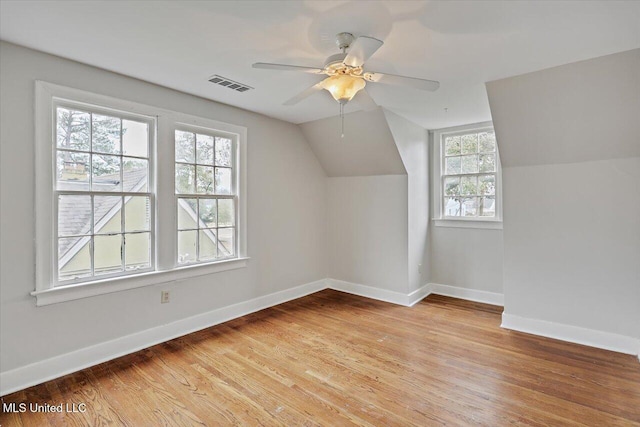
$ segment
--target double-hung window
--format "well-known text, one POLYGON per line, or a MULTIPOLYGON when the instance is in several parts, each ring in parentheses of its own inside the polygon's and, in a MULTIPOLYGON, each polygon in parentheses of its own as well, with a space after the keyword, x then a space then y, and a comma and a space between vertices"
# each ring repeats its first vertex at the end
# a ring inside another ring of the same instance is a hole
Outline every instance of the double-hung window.
POLYGON ((55 126, 54 218, 57 253, 55 259, 56 285, 76 283, 152 270, 154 266, 153 248, 154 198, 150 150, 155 126, 153 118, 65 101, 58 101, 54 103, 55 126))
POLYGON ((469 224, 496 223, 500 221, 500 166, 495 133, 490 123, 441 130, 434 133, 435 155, 438 163, 435 168, 437 186, 434 190, 437 225, 443 225, 448 221, 448 225, 455 225, 455 221, 465 221, 469 224))
POLYGON ((37 305, 43 305, 194 277, 246 266, 246 128, 213 120, 43 82, 36 82, 36 289, 37 305))
POLYGON ((236 207, 237 203, 236 154, 237 141, 235 136, 210 129, 193 128, 180 126, 175 131, 175 185, 177 216, 177 263, 183 265, 232 258, 236 257, 236 207))

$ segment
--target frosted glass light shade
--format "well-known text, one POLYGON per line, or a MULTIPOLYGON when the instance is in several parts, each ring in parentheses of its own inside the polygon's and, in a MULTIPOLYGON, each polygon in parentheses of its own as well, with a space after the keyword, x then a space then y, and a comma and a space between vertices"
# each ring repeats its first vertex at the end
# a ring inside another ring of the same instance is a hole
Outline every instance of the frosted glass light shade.
POLYGON ((345 104, 353 98, 357 92, 365 87, 366 83, 364 79, 348 75, 334 75, 324 80, 322 83, 323 88, 330 92, 333 98, 341 104, 345 104))

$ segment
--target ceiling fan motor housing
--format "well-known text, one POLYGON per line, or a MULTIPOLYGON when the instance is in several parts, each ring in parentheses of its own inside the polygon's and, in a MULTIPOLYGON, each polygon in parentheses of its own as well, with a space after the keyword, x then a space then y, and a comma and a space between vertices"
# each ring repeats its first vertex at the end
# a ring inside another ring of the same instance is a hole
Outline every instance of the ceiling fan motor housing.
POLYGON ((336 35, 336 44, 340 50, 341 49, 344 52, 351 44, 354 41, 355 37, 350 33, 346 32, 342 32, 336 35))
POLYGON ((326 60, 324 66, 325 69, 335 71, 340 68, 344 68, 344 66, 343 62, 345 58, 347 55, 347 53, 340 53, 329 56, 326 60))

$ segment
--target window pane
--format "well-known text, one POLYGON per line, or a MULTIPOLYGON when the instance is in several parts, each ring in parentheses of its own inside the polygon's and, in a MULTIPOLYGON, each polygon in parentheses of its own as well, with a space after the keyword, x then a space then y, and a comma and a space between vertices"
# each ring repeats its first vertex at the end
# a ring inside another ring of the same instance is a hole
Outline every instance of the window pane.
POLYGON ((459 157, 452 157, 450 158, 446 158, 445 161, 445 168, 446 174, 459 174, 461 170, 461 158, 459 157))
POLYGON ((218 227, 231 227, 235 225, 234 200, 230 199, 218 199, 218 227))
POLYGON ((477 216, 477 197, 468 197, 462 199, 462 216, 477 216))
POLYGON ((479 151, 482 153, 488 153, 495 152, 496 146, 495 136, 494 132, 483 132, 478 135, 479 137, 479 151))
POLYGON ((214 260, 217 256, 217 243, 216 230, 214 229, 199 230, 199 261, 214 260))
POLYGON ((216 194, 231 194, 231 186, 232 182, 231 175, 231 169, 227 168, 215 168, 215 190, 216 194))
POLYGON ((445 195, 456 195, 460 194, 460 178, 458 177, 446 177, 444 181, 444 185, 445 195))
POLYGON ((214 155, 214 137, 206 135, 196 134, 196 144, 197 162, 198 164, 213 165, 214 155))
POLYGON ((459 159, 461 159, 461 173, 465 174, 470 173, 478 173, 478 159, 476 155, 471 155, 469 156, 463 156, 459 159))
POLYGON ((175 133, 175 160, 178 162, 195 163, 195 134, 189 132, 177 131, 175 133))
POLYGON ((445 155, 449 156, 452 155, 459 155, 461 152, 460 140, 460 136, 456 136, 452 137, 446 137, 445 140, 445 155))
POLYGON ((121 233, 122 231, 121 223, 122 207, 122 196, 94 196, 94 234, 106 234, 121 233))
POLYGON ((495 172, 496 168, 495 161, 495 154, 488 154, 486 155, 480 155, 479 157, 479 161, 480 165, 479 170, 481 172, 495 172))
POLYGON ((482 175, 478 177, 479 181, 479 194, 484 195, 495 195, 495 175, 482 175))
POLYGON ((136 233, 132 234, 125 234, 125 254, 126 270, 133 270, 149 268, 150 266, 150 233, 136 233))
POLYGON ((481 197, 481 203, 479 209, 479 216, 490 217, 495 216, 495 197, 481 197))
POLYGON ((443 210, 445 216, 460 216, 461 211, 460 202, 460 198, 456 197, 444 197, 443 210))
POLYGON ((235 228, 219 228, 218 231, 218 255, 220 258, 224 258, 232 256, 235 254, 235 228))
POLYGON ((196 221, 197 216, 196 212, 197 206, 197 199, 193 198, 178 198, 178 204, 177 221, 178 229, 198 229, 196 221))
POLYGON ((129 232, 134 231, 146 231, 150 230, 150 198, 145 196, 136 196, 134 197, 125 198, 125 231, 129 232))
POLYGON ((149 140, 148 131, 148 124, 146 123, 127 120, 122 120, 122 126, 123 154, 138 157, 148 157, 148 144, 149 140))
POLYGON ((196 192, 199 194, 213 194, 214 190, 214 186, 213 167, 197 166, 196 169, 197 176, 196 177, 196 192))
POLYGON ((147 160, 123 157, 123 181, 124 179, 123 191, 130 192, 144 192, 148 191, 148 162, 147 160))
POLYGON ((176 175, 175 180, 175 187, 176 193, 181 194, 191 194, 195 193, 195 167, 190 165, 176 164, 175 169, 176 175))
POLYGON ((122 189, 120 172, 121 162, 121 158, 117 156, 100 155, 94 154, 92 157, 92 191, 121 191, 122 189))
POLYGON ((111 235, 109 236, 94 236, 94 271, 95 275, 108 274, 122 271, 122 235, 111 235))
POLYGON ((120 143, 121 121, 119 118, 94 114, 93 113, 92 132, 92 151, 109 154, 120 154, 120 143))
POLYGON ((58 151, 56 161, 56 188, 59 190, 76 190, 89 191, 90 158, 89 154, 64 151, 58 151))
POLYGON ((477 195, 477 176, 466 176, 461 178, 461 195, 477 195))
POLYGON ((470 154, 477 153, 478 149, 477 141, 478 141, 478 134, 470 134, 468 135, 463 135, 461 138, 462 154, 470 154))
POLYGON ((232 143, 231 139, 226 138, 216 137, 215 150, 215 166, 226 166, 231 167, 232 156, 232 152, 231 147, 232 147, 232 143))
POLYGON ((63 148, 77 150, 90 151, 90 114, 83 112, 59 107, 57 110, 56 134, 58 148, 63 148))
POLYGON ((178 231, 178 263, 183 264, 192 262, 196 261, 196 249, 197 231, 193 230, 189 231, 178 231))
POLYGON ((217 226, 217 212, 216 199, 199 199, 199 217, 201 222, 204 227, 208 228, 217 226))
POLYGON ((76 196, 62 195, 58 197, 58 236, 79 235, 85 235, 91 232, 91 196, 76 196))
POLYGON ((62 281, 91 276, 90 241, 90 237, 82 238, 60 238, 58 241, 58 280, 62 281))

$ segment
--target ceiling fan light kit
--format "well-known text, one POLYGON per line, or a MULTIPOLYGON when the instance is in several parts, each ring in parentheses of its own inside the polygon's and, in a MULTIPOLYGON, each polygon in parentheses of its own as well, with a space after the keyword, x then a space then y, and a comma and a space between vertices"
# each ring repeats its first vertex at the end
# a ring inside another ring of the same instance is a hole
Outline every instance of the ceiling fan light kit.
POLYGON ((364 90, 367 82, 403 86, 423 90, 434 91, 438 89, 439 82, 429 80, 372 72, 364 72, 363 67, 364 63, 383 45, 382 41, 371 37, 361 36, 356 39, 351 33, 343 32, 336 35, 336 44, 342 52, 328 57, 322 69, 281 64, 259 63, 254 63, 252 67, 257 68, 297 71, 315 74, 325 74, 327 78, 302 92, 284 103, 284 105, 294 105, 311 95, 323 89, 327 90, 340 105, 340 115, 344 124, 344 106, 360 91, 366 94, 362 98, 364 102, 370 106, 375 106, 375 103, 364 90))

